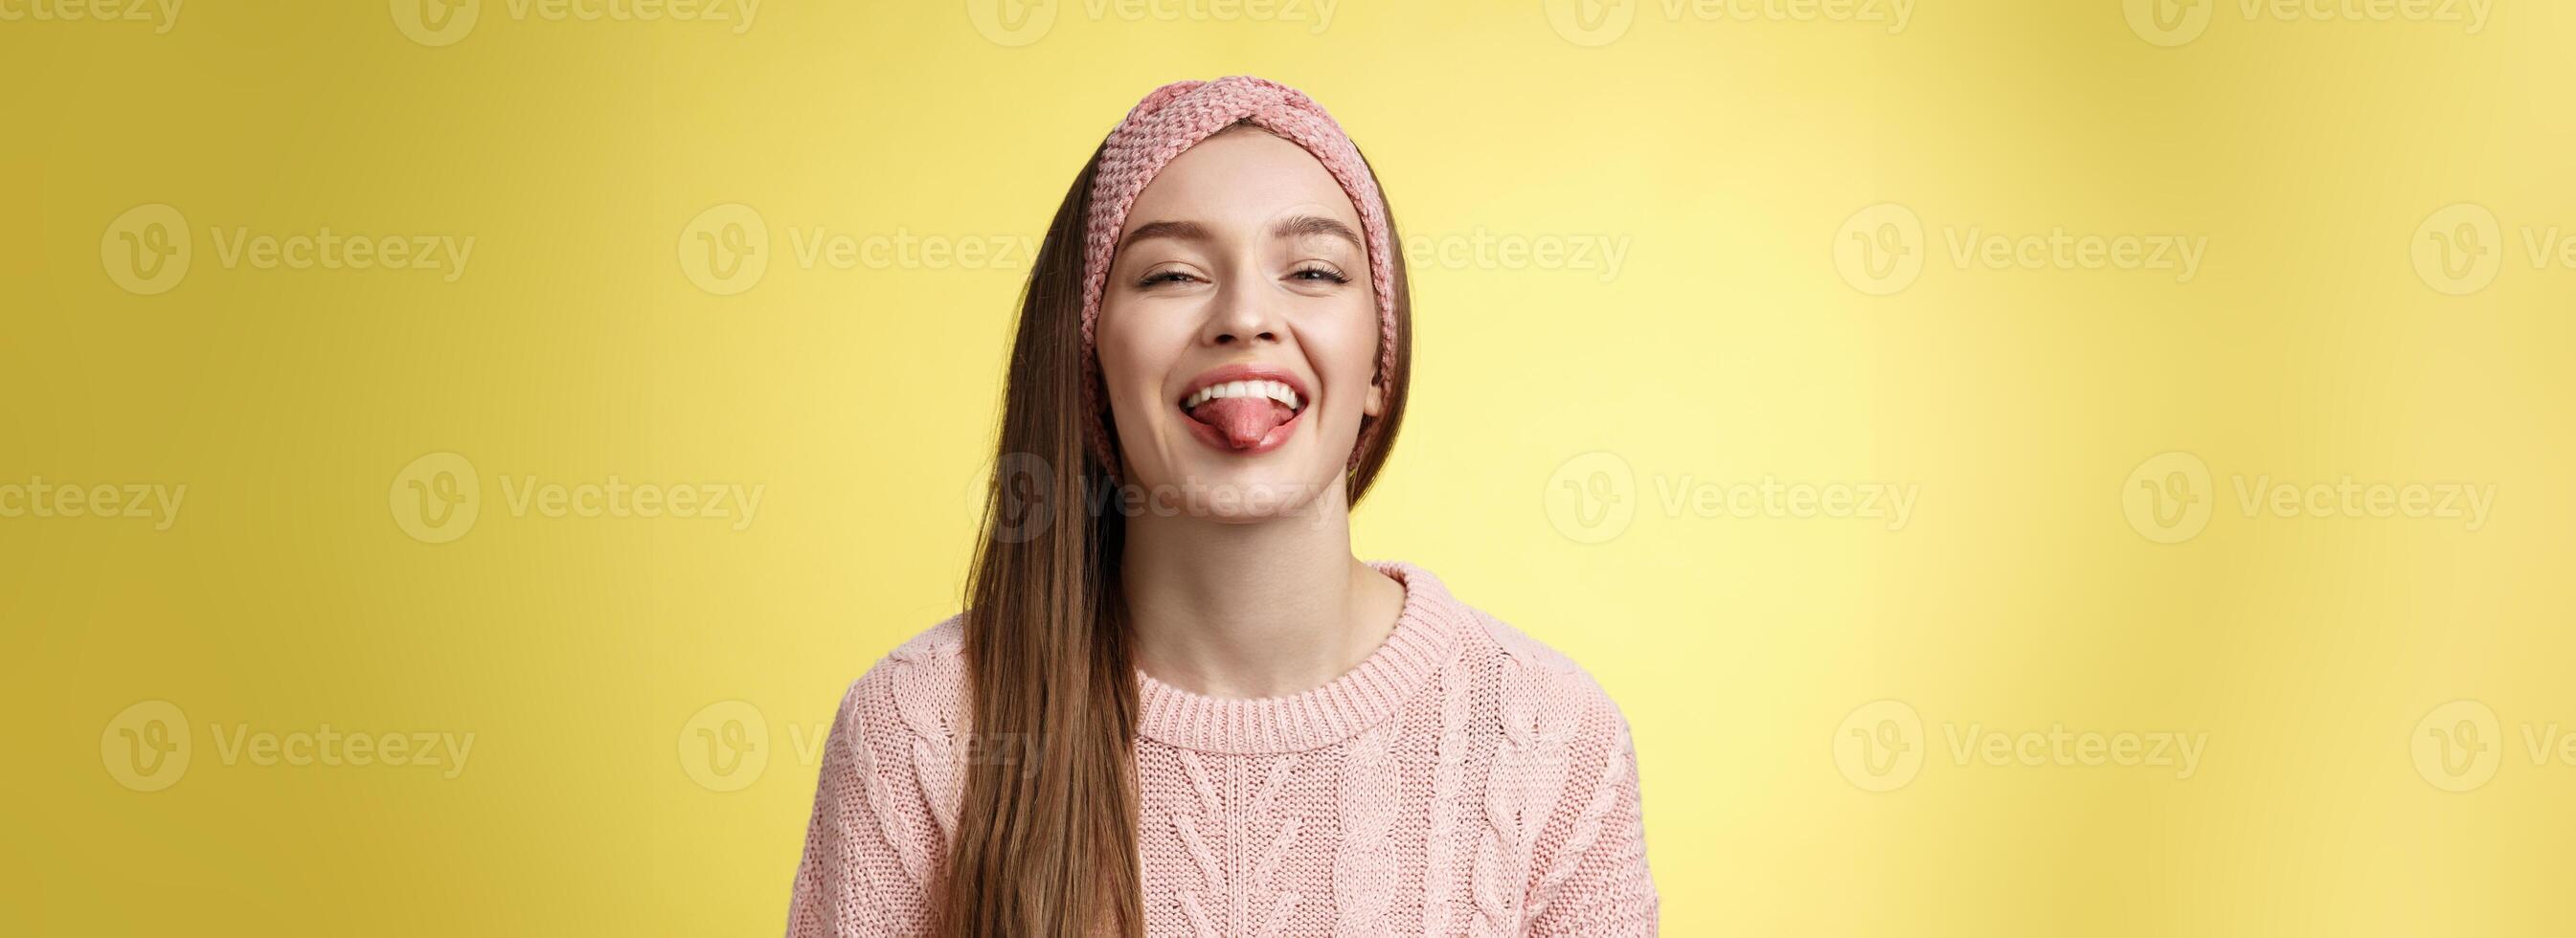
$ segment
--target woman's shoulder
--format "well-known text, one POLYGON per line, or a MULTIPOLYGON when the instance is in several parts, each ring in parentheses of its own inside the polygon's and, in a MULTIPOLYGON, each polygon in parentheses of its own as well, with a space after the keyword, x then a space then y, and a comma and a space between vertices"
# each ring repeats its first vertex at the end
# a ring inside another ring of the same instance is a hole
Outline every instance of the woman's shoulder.
POLYGON ((1592 673, 1563 652, 1486 610, 1461 602, 1456 604, 1466 619, 1460 657, 1469 681, 1487 685, 1506 713, 1522 713, 1539 728, 1577 735, 1625 737, 1628 724, 1615 698, 1592 673))
POLYGON ((912 636, 875 661, 848 686, 842 706, 843 719, 860 718, 865 726, 899 725, 915 738, 944 739, 960 731, 966 690, 961 614, 952 616, 912 636))

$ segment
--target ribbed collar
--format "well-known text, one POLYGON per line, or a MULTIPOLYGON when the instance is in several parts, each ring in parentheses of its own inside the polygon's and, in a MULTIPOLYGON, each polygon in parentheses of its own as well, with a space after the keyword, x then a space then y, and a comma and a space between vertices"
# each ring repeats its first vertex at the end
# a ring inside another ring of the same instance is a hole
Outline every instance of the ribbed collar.
POLYGON ((1173 746, 1213 753, 1250 754, 1294 752, 1330 746, 1394 715, 1402 703, 1427 684, 1456 649, 1458 637, 1473 619, 1430 572, 1407 562, 1368 560, 1368 565, 1404 585, 1406 595, 1395 627, 1381 645, 1356 667, 1322 686, 1288 696, 1249 699, 1212 697, 1168 685, 1139 669, 1140 695, 1139 734, 1173 746))

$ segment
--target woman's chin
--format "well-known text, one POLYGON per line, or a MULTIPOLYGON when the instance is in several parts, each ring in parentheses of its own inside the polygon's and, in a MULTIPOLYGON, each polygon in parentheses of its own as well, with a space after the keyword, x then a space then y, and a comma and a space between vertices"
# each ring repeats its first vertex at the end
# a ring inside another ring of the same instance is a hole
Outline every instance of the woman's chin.
POLYGON ((1319 482, 1308 473, 1290 469, 1287 451, 1257 457, 1265 466, 1239 457, 1220 457, 1220 461, 1196 461, 1161 479, 1136 479, 1122 500, 1131 510, 1163 517, 1192 517, 1228 523, 1252 523, 1306 514, 1328 487, 1341 481, 1336 473, 1319 482))

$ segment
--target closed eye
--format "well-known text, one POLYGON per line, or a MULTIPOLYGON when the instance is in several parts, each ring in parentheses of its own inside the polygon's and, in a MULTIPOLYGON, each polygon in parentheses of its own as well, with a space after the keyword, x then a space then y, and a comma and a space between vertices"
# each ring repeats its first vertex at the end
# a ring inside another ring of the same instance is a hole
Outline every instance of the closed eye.
POLYGON ((1137 286, 1141 288, 1149 288, 1164 284, 1196 280, 1197 278, 1184 271, 1178 270, 1164 270, 1150 272, 1138 281, 1137 286))
POLYGON ((1290 277, 1297 280, 1312 282, 1327 282, 1339 284, 1349 283, 1349 278, 1338 270, 1323 264, 1315 263, 1301 266, 1291 272, 1290 277))

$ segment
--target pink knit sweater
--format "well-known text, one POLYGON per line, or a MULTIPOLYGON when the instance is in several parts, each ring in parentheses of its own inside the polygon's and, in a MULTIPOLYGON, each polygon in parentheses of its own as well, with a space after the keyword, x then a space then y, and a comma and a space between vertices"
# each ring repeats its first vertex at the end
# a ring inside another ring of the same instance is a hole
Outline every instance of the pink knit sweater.
MULTIPOLYGON (((1659 900, 1646 863, 1636 759, 1623 715, 1597 684, 1571 661, 1449 594, 1431 573, 1402 561, 1371 563, 1407 588, 1394 632, 1359 666, 1323 686, 1289 697, 1245 700, 1201 696, 1143 675, 1136 760, 1146 933, 1158 936, 1630 936, 1656 933, 1659 900)), ((926 935, 957 814, 966 742, 959 618, 950 618, 894 650, 849 687, 832 731, 791 902, 790 936, 926 935)))

